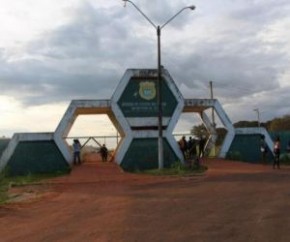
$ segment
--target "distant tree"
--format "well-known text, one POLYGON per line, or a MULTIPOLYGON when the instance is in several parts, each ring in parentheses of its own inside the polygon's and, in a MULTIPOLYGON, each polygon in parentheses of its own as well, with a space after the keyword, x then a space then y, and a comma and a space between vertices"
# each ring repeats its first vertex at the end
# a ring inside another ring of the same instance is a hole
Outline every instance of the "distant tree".
MULTIPOLYGON (((290 131, 290 115, 285 115, 285 116, 278 118, 265 122, 261 122, 260 125, 260 126, 265 128, 270 131, 290 131)), ((233 124, 235 128, 258 127, 258 122, 256 121, 239 121, 233 124)))
POLYGON ((237 128, 253 127, 257 127, 258 126, 258 122, 256 121, 240 121, 235 123, 234 122, 234 127, 237 128))
MULTIPOLYGON (((200 139, 204 134, 208 140, 209 134, 204 124, 199 124, 201 125, 193 126, 191 130, 191 134, 200 139)), ((227 131, 225 128, 221 127, 220 128, 216 128, 217 138, 216 143, 217 145, 221 145, 226 135, 227 131)))
POLYGON ((264 123, 261 123, 261 126, 266 128, 268 131, 270 128, 271 121, 268 121, 264 123))
MULTIPOLYGON (((236 128, 241 128, 254 127, 258 127, 258 121, 239 121, 235 123, 232 125, 236 128)), ((269 128, 269 122, 263 123, 262 121, 260 124, 260 127, 263 127, 267 129, 269 128)))
MULTIPOLYGON (((267 130, 272 131, 290 131, 290 115, 285 115, 285 116, 278 118, 273 119, 266 122, 261 122, 260 125, 261 127, 265 127, 267 130)), ((195 137, 200 138, 205 134, 208 139, 209 135, 209 134, 204 124, 199 124, 201 125, 194 126, 192 127, 191 132, 195 137)), ((256 121, 241 121, 234 123, 234 127, 237 128, 256 127, 258 126, 258 122, 256 121)), ((228 131, 224 128, 216 128, 217 135, 217 139, 216 143, 217 145, 221 145, 224 139, 227 132, 228 131)))
POLYGON ((201 125, 193 126, 192 128, 190 132, 191 132, 191 134, 200 139, 204 134, 206 137, 207 139, 209 135, 207 130, 204 124, 199 124, 201 125))
POLYGON ((272 131, 290 131, 290 115, 286 115, 280 118, 276 118, 272 120, 269 126, 269 130, 272 131))

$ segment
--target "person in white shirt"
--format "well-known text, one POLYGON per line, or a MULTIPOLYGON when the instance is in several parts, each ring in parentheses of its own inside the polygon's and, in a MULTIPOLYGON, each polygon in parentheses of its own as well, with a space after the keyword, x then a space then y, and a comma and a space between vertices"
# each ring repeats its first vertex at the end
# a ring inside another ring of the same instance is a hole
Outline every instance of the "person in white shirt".
POLYGON ((80 151, 81 153, 81 145, 78 139, 74 139, 73 146, 73 161, 74 165, 81 164, 80 151))

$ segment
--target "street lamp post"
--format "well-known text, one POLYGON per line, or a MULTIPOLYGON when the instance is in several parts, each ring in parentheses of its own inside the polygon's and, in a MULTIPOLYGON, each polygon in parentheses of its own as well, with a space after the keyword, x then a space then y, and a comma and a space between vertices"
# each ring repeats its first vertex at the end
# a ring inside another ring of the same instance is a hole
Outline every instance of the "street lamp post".
POLYGON ((260 127, 260 112, 258 108, 252 110, 256 112, 257 112, 257 117, 258 127, 260 127))
POLYGON ((161 30, 176 17, 183 11, 186 9, 194 10, 195 6, 194 5, 188 6, 183 8, 170 18, 162 25, 157 25, 146 16, 132 1, 128 0, 123 0, 126 5, 126 1, 127 2, 131 3, 140 14, 156 29, 157 37, 157 89, 158 97, 157 95, 158 109, 158 166, 160 170, 164 167, 163 148, 163 125, 162 118, 163 114, 162 105, 162 80, 161 61, 161 43, 160 39, 161 35, 161 30))

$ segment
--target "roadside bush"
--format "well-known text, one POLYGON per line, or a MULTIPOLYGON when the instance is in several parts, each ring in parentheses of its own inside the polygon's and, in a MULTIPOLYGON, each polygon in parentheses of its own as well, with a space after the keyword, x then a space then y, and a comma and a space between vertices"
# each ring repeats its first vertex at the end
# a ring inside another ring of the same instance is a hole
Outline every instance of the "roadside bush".
POLYGON ((199 174, 204 173, 207 169, 207 167, 203 165, 192 164, 186 163, 184 164, 179 161, 177 161, 173 163, 170 168, 159 169, 147 170, 142 172, 142 173, 154 175, 170 175, 185 176, 199 174))
POLYGON ((0 204, 1 204, 6 201, 7 197, 8 197, 7 192, 9 188, 9 183, 6 178, 5 172, 1 172, 0 175, 0 204))
POLYGON ((226 159, 231 160, 241 160, 241 155, 239 151, 230 151, 232 152, 228 152, 226 155, 226 159))
POLYGON ((281 163, 286 165, 290 165, 290 154, 286 153, 285 153, 281 155, 280 160, 281 163))

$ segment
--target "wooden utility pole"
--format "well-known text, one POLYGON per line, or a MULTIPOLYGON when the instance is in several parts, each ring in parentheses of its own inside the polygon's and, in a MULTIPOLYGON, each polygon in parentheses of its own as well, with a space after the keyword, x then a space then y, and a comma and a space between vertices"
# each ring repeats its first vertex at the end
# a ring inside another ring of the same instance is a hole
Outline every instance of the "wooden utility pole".
MULTIPOLYGON (((211 81, 209 82, 210 88, 210 98, 213 99, 213 82, 211 81)), ((212 124, 215 129, 215 120, 214 109, 212 106, 212 124)))
MULTIPOLYGON (((209 82, 210 90, 210 97, 213 101, 214 96, 213 98, 213 82, 211 81, 209 82)), ((215 122, 214 107, 212 107, 212 125, 215 130, 216 125, 215 122)), ((213 149, 213 156, 216 156, 216 147, 214 144, 213 149)))

